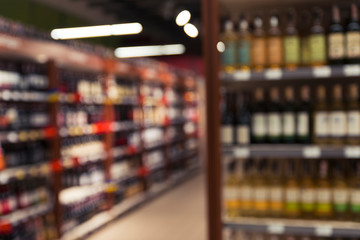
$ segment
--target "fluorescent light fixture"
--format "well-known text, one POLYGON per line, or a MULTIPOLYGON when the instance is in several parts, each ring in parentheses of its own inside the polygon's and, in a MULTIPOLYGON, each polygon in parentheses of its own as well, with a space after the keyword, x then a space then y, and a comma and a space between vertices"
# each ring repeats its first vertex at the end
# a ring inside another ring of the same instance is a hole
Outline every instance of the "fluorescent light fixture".
POLYGON ((143 28, 140 23, 126 23, 124 24, 104 25, 96 26, 80 27, 70 28, 54 29, 51 33, 51 37, 56 40, 63 39, 73 39, 82 38, 99 37, 115 35, 124 35, 137 34, 141 32, 143 28))
POLYGON ((197 28, 192 24, 191 23, 187 23, 184 27, 184 30, 187 35, 192 38, 196 38, 198 36, 199 32, 197 28))
POLYGON ((225 44, 224 43, 220 41, 220 42, 217 43, 217 50, 222 53, 223 52, 225 51, 225 44))
POLYGON ((177 15, 176 20, 176 24, 179 26, 183 26, 189 22, 191 18, 191 14, 188 10, 184 10, 182 11, 177 15))
POLYGON ((115 56, 119 58, 127 58, 138 57, 155 56, 172 55, 176 55, 183 54, 185 51, 185 46, 181 44, 172 44, 170 45, 160 45, 146 46, 124 47, 117 48, 115 51, 115 56))

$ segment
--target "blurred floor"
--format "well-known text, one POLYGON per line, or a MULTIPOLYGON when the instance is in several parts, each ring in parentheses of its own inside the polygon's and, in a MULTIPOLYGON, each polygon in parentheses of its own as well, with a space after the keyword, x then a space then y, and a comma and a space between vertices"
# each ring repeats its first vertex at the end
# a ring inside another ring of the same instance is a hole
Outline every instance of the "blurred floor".
POLYGON ((90 236, 87 240, 148 240, 206 240, 206 223, 205 200, 205 185, 204 176, 197 176, 163 195, 153 201, 118 220, 90 236))

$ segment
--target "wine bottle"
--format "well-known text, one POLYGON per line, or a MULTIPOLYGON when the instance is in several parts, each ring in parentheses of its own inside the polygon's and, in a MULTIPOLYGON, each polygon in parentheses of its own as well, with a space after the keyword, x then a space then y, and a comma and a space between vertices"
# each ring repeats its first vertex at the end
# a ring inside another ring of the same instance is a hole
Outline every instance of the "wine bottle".
POLYGON ((341 85, 338 84, 334 86, 333 91, 333 102, 330 111, 329 118, 330 116, 329 122, 330 120, 330 141, 332 144, 341 145, 345 142, 345 138, 347 129, 346 123, 347 124, 346 114, 345 107, 343 104, 342 99, 342 89, 341 85))
POLYGON ((317 89, 317 101, 314 108, 314 121, 313 125, 314 133, 314 143, 319 144, 326 144, 328 141, 330 126, 329 120, 328 107, 326 101, 326 90, 324 86, 320 85, 317 89))
POLYGON ((250 51, 251 47, 251 35, 249 29, 249 25, 247 20, 245 17, 241 16, 240 18, 239 25, 238 41, 237 52, 237 68, 241 70, 248 70, 250 69, 251 61, 250 51))
POLYGON ((225 104, 222 111, 222 117, 221 136, 221 140, 222 144, 224 144, 229 145, 234 144, 234 111, 233 106, 232 108, 234 101, 234 93, 227 92, 225 96, 225 104))
POLYGON ((302 178, 300 183, 301 185, 301 209, 302 217, 309 219, 313 218, 314 216, 316 204, 316 191, 314 182, 313 177, 314 179, 314 167, 313 160, 304 159, 302 165, 302 178))
POLYGON ((263 159, 259 160, 259 158, 256 162, 256 176, 254 179, 254 209, 256 216, 261 217, 263 217, 267 215, 269 211, 269 193, 268 191, 269 189, 267 185, 267 164, 266 160, 263 159))
POLYGON ((304 11, 301 15, 301 23, 300 27, 301 45, 300 49, 301 53, 301 64, 305 66, 309 66, 311 63, 311 58, 310 39, 310 35, 311 23, 310 18, 311 20, 311 15, 308 11, 304 11))
POLYGON ((240 195, 240 215, 243 216, 250 216, 253 214, 254 210, 254 193, 253 189, 254 169, 253 161, 252 159, 248 159, 243 162, 243 176, 241 180, 240 195))
POLYGON ((251 46, 251 56, 252 64, 253 68, 257 71, 261 71, 264 69, 266 62, 266 46, 265 33, 263 25, 263 21, 261 17, 257 15, 254 19, 254 24, 255 28, 253 32, 253 40, 251 46))
POLYGON ((247 93, 244 92, 238 95, 238 105, 236 119, 236 143, 241 145, 245 145, 250 143, 250 132, 251 116, 248 107, 248 97, 247 93))
POLYGON ((277 15, 272 15, 269 20, 269 23, 270 27, 268 31, 267 42, 267 63, 270 68, 278 68, 282 66, 283 62, 283 43, 282 34, 279 25, 279 19, 277 15))
POLYGON ((346 57, 347 63, 359 63, 360 61, 360 28, 358 12, 358 7, 353 3, 352 3, 350 8, 351 12, 351 19, 348 25, 347 24, 346 32, 345 37, 346 35, 346 57))
POLYGON ((357 159, 352 161, 352 170, 350 195, 350 219, 353 221, 360 221, 360 161, 357 159))
POLYGON ((236 160, 232 160, 228 165, 227 170, 227 174, 224 192, 224 201, 226 213, 227 217, 232 218, 237 217, 239 212, 239 205, 240 207, 239 200, 239 180, 237 175, 236 174, 236 162, 237 164, 236 160))
POLYGON ((287 15, 287 22, 285 30, 284 43, 284 61, 286 68, 290 70, 294 70, 300 63, 300 40, 298 31, 296 27, 296 13, 293 9, 289 9, 287 15))
POLYGON ((280 103, 279 92, 277 88, 271 88, 270 93, 270 99, 271 101, 268 106, 268 118, 267 116, 268 124, 268 142, 273 143, 278 143, 281 141, 282 135, 282 125, 283 125, 281 117, 282 112, 281 111, 280 103))
POLYGON ((310 100, 310 91, 309 86, 305 85, 306 86, 301 87, 301 101, 297 107, 296 112, 296 141, 299 143, 310 143, 311 139, 310 132, 311 134, 310 126, 311 126, 310 122, 311 116, 311 107, 309 102, 310 100))
POLYGON ((284 208, 284 192, 283 188, 282 169, 282 162, 278 159, 272 159, 270 162, 270 172, 271 172, 269 180, 270 181, 269 196, 269 201, 270 215, 273 217, 278 217, 282 216, 284 208))
POLYGON ((342 25, 341 26, 341 21, 340 10, 339 10, 338 6, 334 5, 332 8, 332 23, 329 28, 328 39, 328 55, 329 63, 332 64, 340 64, 344 63, 345 53, 345 42, 344 29, 342 25))
POLYGON ((232 73, 235 69, 236 61, 236 44, 237 38, 236 34, 234 30, 234 25, 232 20, 228 19, 225 22, 224 28, 224 32, 221 37, 221 41, 223 42, 225 46, 225 50, 224 50, 221 55, 221 59, 222 69, 226 72, 232 73))
POLYGON ((296 124, 295 111, 294 96, 294 92, 292 87, 287 87, 285 90, 285 99, 286 101, 283 107, 282 118, 283 127, 282 131, 283 135, 283 142, 286 143, 294 143, 296 139, 296 124))
POLYGON ((252 131, 251 130, 252 138, 252 142, 255 143, 264 143, 266 140, 268 132, 267 119, 266 110, 264 104, 264 94, 263 89, 259 88, 255 90, 255 102, 252 109, 252 125, 251 123, 252 131))
POLYGON ((360 143, 360 112, 359 97, 358 93, 359 89, 357 84, 350 84, 349 87, 348 93, 349 93, 347 108, 347 133, 346 131, 347 139, 347 143, 349 144, 356 145, 360 143))
POLYGON ((347 161, 342 161, 338 159, 336 159, 336 160, 332 162, 333 178, 333 182, 332 187, 333 185, 332 194, 333 204, 334 216, 336 220, 346 220, 348 214, 349 208, 349 192, 348 185, 345 178, 346 166, 347 161))
POLYGON ((301 213, 300 208, 300 197, 301 197, 300 193, 300 188, 298 180, 298 174, 297 170, 298 166, 298 161, 294 159, 289 159, 286 164, 286 177, 285 186, 284 211, 284 215, 289 218, 297 218, 299 217, 301 213))
POLYGON ((327 160, 320 160, 318 170, 318 177, 316 193, 316 200, 317 204, 316 205, 315 214, 317 218, 326 219, 328 219, 332 217, 333 213, 332 205, 332 201, 331 186, 329 180, 329 165, 327 160))
POLYGON ((325 65, 326 63, 326 48, 325 31, 323 25, 322 27, 322 22, 323 12, 320 8, 315 8, 313 14, 313 24, 311 28, 310 39, 310 61, 312 66, 318 66, 325 65))

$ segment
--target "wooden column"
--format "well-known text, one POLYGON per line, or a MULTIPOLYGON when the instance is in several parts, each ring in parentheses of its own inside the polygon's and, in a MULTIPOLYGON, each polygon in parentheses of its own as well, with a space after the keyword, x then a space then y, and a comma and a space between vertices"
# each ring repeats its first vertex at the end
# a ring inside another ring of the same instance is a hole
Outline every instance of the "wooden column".
POLYGON ((216 46, 218 41, 219 27, 219 7, 218 0, 202 0, 203 34, 203 43, 206 84, 206 129, 207 135, 206 139, 207 155, 206 171, 207 175, 207 196, 208 226, 208 240, 222 240, 221 204, 221 172, 220 137, 219 129, 220 127, 220 115, 219 102, 220 98, 219 69, 219 60, 216 46))

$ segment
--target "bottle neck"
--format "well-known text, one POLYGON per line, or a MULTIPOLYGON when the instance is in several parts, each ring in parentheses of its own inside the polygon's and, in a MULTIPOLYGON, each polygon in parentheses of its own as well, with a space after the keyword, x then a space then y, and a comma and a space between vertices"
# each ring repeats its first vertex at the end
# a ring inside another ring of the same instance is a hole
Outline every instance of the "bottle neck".
POLYGON ((351 7, 351 19, 353 22, 357 22, 359 17, 358 16, 358 10, 356 5, 354 4, 352 4, 351 7))

